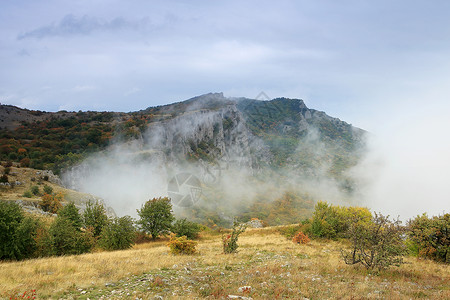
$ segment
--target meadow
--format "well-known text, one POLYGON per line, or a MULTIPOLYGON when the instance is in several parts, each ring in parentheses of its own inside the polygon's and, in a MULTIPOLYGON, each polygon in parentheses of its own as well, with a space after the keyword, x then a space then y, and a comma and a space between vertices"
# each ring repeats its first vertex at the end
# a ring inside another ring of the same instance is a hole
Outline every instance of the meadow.
POLYGON ((152 299, 156 298, 171 299, 189 299, 196 298, 225 299, 230 296, 249 297, 256 299, 279 299, 283 298, 304 299, 450 299, 450 269, 448 265, 414 257, 407 257, 405 264, 381 272, 369 271, 362 267, 345 265, 340 256, 340 249, 346 246, 344 241, 314 240, 305 245, 296 244, 279 233, 281 227, 268 227, 260 229, 249 229, 240 236, 238 253, 223 255, 221 235, 215 232, 203 233, 197 246, 198 255, 171 255, 165 239, 137 245, 128 250, 108 252, 97 252, 80 255, 33 259, 22 261, 0 263, 0 296, 5 299, 17 297, 43 299, 152 299))

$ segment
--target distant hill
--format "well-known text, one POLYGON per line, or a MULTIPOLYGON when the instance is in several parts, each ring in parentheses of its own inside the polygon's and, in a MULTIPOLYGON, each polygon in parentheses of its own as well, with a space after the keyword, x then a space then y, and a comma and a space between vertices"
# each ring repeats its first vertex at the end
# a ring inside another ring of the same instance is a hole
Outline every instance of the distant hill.
MULTIPOLYGON (((128 165, 130 170, 147 169, 154 177, 148 179, 154 186, 144 190, 137 196, 167 193, 167 182, 181 173, 196 174, 204 203, 189 212, 188 217, 206 219, 211 211, 216 212, 213 222, 218 222, 227 217, 217 217, 218 211, 239 210, 241 215, 249 218, 257 214, 264 219, 275 219, 268 216, 274 205, 281 211, 285 210, 285 220, 289 219, 289 207, 302 207, 307 210, 312 208, 312 199, 323 198, 326 192, 335 190, 350 199, 357 188, 357 183, 346 172, 357 164, 365 150, 365 131, 320 111, 308 108, 301 99, 278 98, 268 101, 243 98, 225 98, 222 93, 210 93, 172 104, 148 108, 131 113, 103 112, 68 112, 62 111, 54 113, 28 110, 6 105, 0 106, 0 160, 16 162, 23 166, 38 169, 51 169, 57 174, 64 173, 63 180, 68 187, 82 190, 106 198, 118 196, 119 191, 108 194, 95 188, 118 179, 125 170, 119 168, 100 173, 109 164, 121 166, 128 165), (107 183, 88 185, 100 177, 105 178, 107 183), (242 192, 244 185, 253 187, 242 192), (94 155, 96 159, 84 160, 94 155), (282 202, 272 202, 276 198, 282 202), (233 205, 224 205, 233 201, 233 205)), ((125 181, 130 176, 146 177, 147 173, 140 175, 135 172, 120 180, 125 181)), ((113 191, 119 182, 112 184, 109 190, 113 191)))

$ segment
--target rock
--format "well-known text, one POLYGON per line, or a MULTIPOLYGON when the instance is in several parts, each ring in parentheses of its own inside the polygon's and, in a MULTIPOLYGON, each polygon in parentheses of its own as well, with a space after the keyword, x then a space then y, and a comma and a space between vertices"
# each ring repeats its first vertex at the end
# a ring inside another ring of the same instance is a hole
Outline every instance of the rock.
POLYGON ((256 218, 252 219, 248 222, 247 223, 248 226, 252 228, 262 228, 264 227, 263 224, 262 220, 260 220, 256 218))
POLYGON ((243 286, 238 288, 238 292, 243 293, 250 293, 252 291, 252 287, 250 286, 243 286))
POLYGON ((227 298, 230 299, 238 299, 247 300, 251 300, 254 298, 242 296, 236 295, 228 295, 227 298))

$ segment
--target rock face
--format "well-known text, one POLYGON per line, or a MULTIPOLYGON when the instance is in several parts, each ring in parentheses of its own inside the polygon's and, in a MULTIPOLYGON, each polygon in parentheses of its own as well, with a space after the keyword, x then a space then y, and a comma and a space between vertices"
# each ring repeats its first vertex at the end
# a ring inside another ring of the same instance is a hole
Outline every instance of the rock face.
MULTIPOLYGON (((309 109, 302 100, 281 98, 265 101, 242 98, 226 98, 220 93, 199 96, 182 102, 158 107, 152 107, 132 114, 147 116, 151 121, 136 139, 116 144, 67 171, 62 178, 66 186, 99 196, 108 201, 122 205, 114 207, 118 213, 130 208, 132 199, 136 199, 135 207, 154 196, 168 195, 169 190, 168 183, 173 183, 169 192, 192 196, 192 188, 197 192, 202 189, 203 196, 208 202, 201 204, 213 210, 224 201, 230 201, 237 207, 239 203, 248 201, 242 195, 249 194, 248 198, 255 197, 268 191, 281 190, 281 185, 299 188, 298 180, 328 177, 351 192, 352 182, 345 177, 345 170, 357 163, 359 150, 363 147, 364 131, 320 111, 309 109), (192 178, 186 174, 195 175, 201 184, 187 187, 179 178, 192 178)), ((225 221, 227 216, 218 216, 225 221)))
MULTIPOLYGON (((302 100, 296 99, 279 98, 269 101, 261 101, 243 98, 225 98, 221 92, 199 96, 179 103, 144 110, 136 113, 164 116, 150 123, 146 131, 130 144, 128 156, 132 160, 134 155, 152 161, 162 168, 166 166, 182 165, 186 162, 201 164, 218 165, 222 168, 230 166, 246 167, 254 172, 267 167, 288 166, 305 169, 307 165, 311 170, 316 168, 319 160, 326 160, 332 165, 335 158, 342 160, 352 156, 356 149, 363 145, 364 131, 338 119, 329 116, 323 112, 308 108, 302 100)), ((90 164, 75 167, 72 171, 79 173, 76 177, 89 173, 90 164)), ((65 183, 72 187, 76 186, 74 179, 65 177, 65 183)))

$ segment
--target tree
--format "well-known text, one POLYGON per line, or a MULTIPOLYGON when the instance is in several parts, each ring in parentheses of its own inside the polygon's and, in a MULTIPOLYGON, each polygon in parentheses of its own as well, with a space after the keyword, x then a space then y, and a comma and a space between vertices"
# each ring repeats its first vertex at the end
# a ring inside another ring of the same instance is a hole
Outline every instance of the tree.
POLYGON ((402 236, 404 229, 400 224, 400 220, 391 221, 388 216, 386 217, 380 214, 375 213, 371 222, 365 222, 359 215, 354 217, 348 231, 348 236, 352 244, 352 251, 347 251, 341 250, 341 254, 346 264, 362 264, 368 269, 376 269, 380 270, 389 268, 392 264, 398 266, 404 262, 402 258, 405 248, 402 236))
POLYGON ((418 216, 414 219, 408 222, 408 231, 409 241, 412 247, 415 251, 417 255, 446 263, 450 263, 450 213, 444 214, 430 218, 425 214, 418 216))
POLYGON ((34 239, 39 224, 36 219, 29 217, 25 217, 20 206, 13 202, 0 201, 0 259, 14 259, 18 260, 31 257, 35 251, 36 247, 36 243, 34 239))
POLYGON ((201 227, 199 224, 192 222, 188 221, 185 219, 180 219, 182 220, 177 220, 174 224, 172 228, 172 232, 176 234, 177 238, 178 237, 186 236, 189 239, 194 239, 198 237, 200 230, 201 232, 201 227))
POLYGON ((125 216, 117 219, 117 217, 110 221, 105 224, 99 238, 99 244, 103 249, 108 250, 118 250, 127 249, 131 247, 134 243, 135 233, 134 223, 130 216, 125 216))
POLYGON ((49 254, 54 255, 63 255, 80 254, 88 252, 93 248, 94 244, 94 239, 92 233, 88 231, 84 232, 77 230, 74 226, 72 222, 69 218, 61 217, 58 216, 52 224, 49 229, 48 233, 48 237, 49 241, 46 243, 51 246, 51 250, 49 254))
POLYGON ((160 234, 165 234, 171 229, 171 225, 175 218, 172 213, 172 206, 171 201, 168 197, 160 198, 154 198, 148 201, 142 206, 140 210, 137 210, 140 219, 138 223, 145 232, 151 235, 154 241, 160 234))
POLYGON ((47 212, 53 213, 55 214, 62 206, 61 202, 63 201, 64 197, 61 193, 56 194, 58 195, 53 195, 45 194, 41 197, 42 201, 40 205, 43 210, 47 212))
POLYGON ((79 209, 77 208, 73 202, 72 202, 59 209, 58 212, 58 217, 65 218, 69 220, 74 228, 79 231, 81 229, 82 225, 81 217, 79 213, 79 209))
POLYGON ((98 201, 94 203, 90 201, 86 204, 86 207, 83 213, 83 219, 85 228, 92 227, 95 238, 96 237, 100 236, 102 230, 107 223, 108 219, 106 214, 106 210, 103 204, 98 201))

